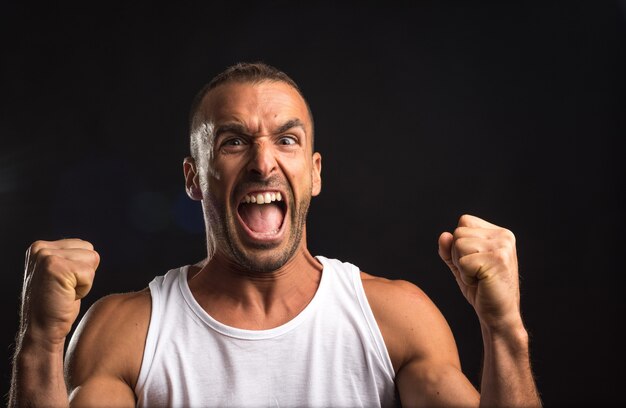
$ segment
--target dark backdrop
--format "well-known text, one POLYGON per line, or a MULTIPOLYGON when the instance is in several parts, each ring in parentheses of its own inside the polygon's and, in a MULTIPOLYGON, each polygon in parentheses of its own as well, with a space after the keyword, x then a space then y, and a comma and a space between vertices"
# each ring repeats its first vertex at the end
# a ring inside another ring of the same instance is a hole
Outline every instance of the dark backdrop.
POLYGON ((295 5, 289 1, 188 3, 166 6, 135 2, 65 5, 4 1, 0 7, 1 74, 0 111, 0 253, 2 257, 2 393, 8 389, 25 249, 33 240, 78 237, 92 241, 103 259, 92 292, 84 302, 84 309, 104 294, 142 289, 154 276, 204 257, 204 240, 199 206, 184 195, 181 159, 188 153, 187 113, 192 98, 201 85, 228 65, 239 61, 262 60, 283 69, 300 84, 311 105, 316 119, 316 146, 323 156, 323 193, 313 202, 309 218, 309 243, 313 253, 347 260, 374 274, 410 280, 423 288, 443 311, 456 336, 465 373, 478 386, 482 348, 477 320, 436 251, 439 232, 453 228, 460 214, 471 213, 512 229, 517 236, 522 282, 522 310, 532 338, 532 360, 539 388, 548 406, 626 405, 623 290, 624 168, 621 141, 625 131, 626 9, 624 1, 500 2, 428 2, 295 5))

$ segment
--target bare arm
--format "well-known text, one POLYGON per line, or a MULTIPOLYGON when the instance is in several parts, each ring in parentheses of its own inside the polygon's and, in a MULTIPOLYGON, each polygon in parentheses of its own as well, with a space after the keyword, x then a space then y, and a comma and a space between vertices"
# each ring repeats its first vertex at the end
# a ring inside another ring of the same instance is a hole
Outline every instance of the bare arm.
POLYGON ((109 296, 100 300, 93 305, 79 324, 68 346, 64 370, 64 349, 66 338, 80 310, 80 300, 90 291, 99 257, 89 242, 73 239, 48 242, 39 240, 27 250, 26 267, 22 298, 21 323, 17 338, 9 403, 9 407, 70 406, 135 406, 135 398, 133 389, 139 372, 150 314, 150 293, 146 290, 141 292, 109 296))
POLYGON ((440 255, 453 272, 462 292, 476 311, 480 321, 484 345, 484 359, 480 395, 462 371, 456 346, 451 330, 437 307, 420 289, 407 282, 364 277, 364 287, 382 333, 396 372, 396 382, 403 407, 447 407, 451 406, 474 407, 537 407, 541 405, 530 367, 528 336, 521 319, 517 266, 514 237, 509 231, 472 216, 462 216, 454 234, 444 233, 440 238, 440 255))
POLYGON ((107 296, 94 304, 77 328, 69 344, 66 359, 66 377, 72 406, 134 407, 136 403, 134 391, 141 364, 150 315, 151 301, 149 291, 145 290, 140 292, 107 296))
POLYGON ((528 335, 523 327, 500 332, 495 332, 483 326, 482 331, 484 347, 484 357, 481 387, 481 406, 502 406, 537 407, 541 404, 531 371, 529 355, 528 335))
POLYGON ((74 239, 53 242, 37 241, 27 250, 22 299, 20 328, 17 336, 12 379, 8 405, 12 407, 25 406, 67 406, 69 402, 63 374, 63 352, 66 338, 78 314, 80 307, 80 301, 90 290, 96 268, 99 262, 99 257, 89 242, 74 239))
POLYGON ((368 278, 363 281, 367 296, 383 336, 396 373, 396 383, 401 401, 403 407, 476 407, 479 403, 479 393, 462 372, 457 348, 451 331, 442 314, 425 293, 411 283, 402 281, 392 281, 380 278, 368 278))
POLYGON ((509 231, 474 216, 465 215, 460 218, 457 229, 452 233, 443 233, 439 240, 439 254, 452 271, 463 294, 476 311, 480 322, 484 346, 483 374, 481 384, 481 406, 524 407, 542 406, 534 381, 530 366, 528 336, 521 318, 518 269, 514 235, 509 231))
POLYGON ((12 379, 8 407, 33 407, 49 405, 59 407, 68 406, 67 391, 63 376, 63 347, 53 346, 48 347, 25 334, 18 334, 17 346, 14 357, 12 379))

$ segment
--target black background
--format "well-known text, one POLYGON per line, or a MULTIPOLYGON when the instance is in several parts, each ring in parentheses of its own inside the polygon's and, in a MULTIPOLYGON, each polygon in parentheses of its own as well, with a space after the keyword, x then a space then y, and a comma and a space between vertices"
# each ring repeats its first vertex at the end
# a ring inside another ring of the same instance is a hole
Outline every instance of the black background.
POLYGON ((477 319, 435 251, 439 232, 453 229, 460 214, 471 213, 509 228, 516 234, 522 281, 522 310, 532 338, 531 357, 539 389, 547 406, 626 405, 623 266, 624 194, 623 137, 625 133, 626 3, 610 1, 479 2, 319 3, 304 6, 289 2, 204 2, 163 5, 138 2, 65 4, 4 1, 0 7, 1 75, 0 112, 0 251, 2 263, 2 344, 5 351, 1 392, 8 391, 13 340, 17 325, 24 252, 33 240, 78 237, 91 241, 103 257, 93 290, 84 302, 83 310, 104 294, 140 289, 171 268, 202 259, 204 248, 200 207, 183 195, 182 158, 188 154, 187 113, 194 93, 216 73, 235 62, 261 60, 283 69, 298 82, 309 101, 316 119, 316 148, 323 154, 323 192, 312 204, 307 237, 312 253, 347 260, 374 274, 410 280, 425 290, 446 316, 456 336, 465 373, 478 386, 482 347, 477 319))

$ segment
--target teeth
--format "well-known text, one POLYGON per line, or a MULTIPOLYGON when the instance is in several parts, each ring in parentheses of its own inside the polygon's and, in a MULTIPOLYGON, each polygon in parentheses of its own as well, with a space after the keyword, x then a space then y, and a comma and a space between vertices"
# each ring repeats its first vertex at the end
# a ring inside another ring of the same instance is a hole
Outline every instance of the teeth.
POLYGON ((253 195, 245 195, 242 200, 243 203, 248 203, 265 204, 270 203, 276 201, 282 201, 282 196, 280 192, 267 192, 262 194, 260 193, 253 195))

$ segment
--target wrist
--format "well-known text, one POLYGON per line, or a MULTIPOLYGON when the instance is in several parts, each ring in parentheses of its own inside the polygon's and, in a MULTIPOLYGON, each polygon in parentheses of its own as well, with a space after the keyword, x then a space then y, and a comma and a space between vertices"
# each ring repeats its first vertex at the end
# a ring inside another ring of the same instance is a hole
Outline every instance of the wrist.
POLYGON ((63 355, 65 346, 65 338, 53 338, 35 330, 27 329, 20 334, 16 350, 16 356, 27 356, 31 354, 42 356, 46 356, 63 355))
POLYGON ((13 371, 11 398, 14 406, 67 406, 67 389, 65 385, 63 366, 64 354, 63 344, 46 341, 29 335, 27 330, 21 337, 16 346, 13 371))
POLYGON ((503 336, 519 334, 526 332, 519 308, 506 313, 501 313, 494 316, 487 316, 485 317, 478 314, 479 321, 481 328, 481 330, 495 336, 503 336))
POLYGON ((504 346, 511 352, 519 352, 525 355, 528 353, 529 343, 529 335, 520 317, 519 319, 512 319, 509 321, 504 321, 497 325, 488 325, 481 323, 481 330, 484 344, 486 348, 491 348, 490 345, 499 346, 504 346))

